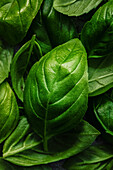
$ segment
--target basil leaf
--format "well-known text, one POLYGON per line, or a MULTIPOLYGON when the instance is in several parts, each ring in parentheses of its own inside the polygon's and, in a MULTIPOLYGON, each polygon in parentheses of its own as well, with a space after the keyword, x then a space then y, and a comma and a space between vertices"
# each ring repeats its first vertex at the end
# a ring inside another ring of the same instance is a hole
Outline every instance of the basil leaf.
POLYGON ((111 53, 113 49, 113 14, 112 15, 113 7, 113 2, 111 1, 109 1, 109 2, 105 4, 97 10, 97 11, 93 16, 91 20, 87 22, 83 28, 81 35, 81 39, 84 45, 85 46, 88 53, 89 58, 97 58, 105 56, 111 53))
POLYGON ((12 44, 16 44, 20 42, 25 36, 32 22, 32 21, 35 17, 40 7, 43 0, 29 0, 31 1, 23 0, 25 1, 21 0, 1 0, 0 3, 0 37, 1 37, 9 43, 12 44))
POLYGON ((94 112, 97 119, 106 132, 107 133, 111 134, 112 136, 113 134, 113 97, 111 95, 111 91, 108 93, 106 93, 98 97, 96 101, 94 101, 94 112))
MULTIPOLYGON (((73 157, 69 159, 64 163, 64 167, 68 170, 73 170, 75 169, 80 170, 84 170, 89 169, 94 170, 98 169, 99 170, 107 170, 107 166, 108 167, 112 166, 113 152, 111 146, 107 145, 98 144, 98 145, 91 146, 87 149, 82 152, 76 156, 73 157)), ((108 170, 110 170, 109 168, 108 170)))
POLYGON ((54 5, 53 5, 54 7, 57 11, 69 16, 79 16, 89 12, 90 11, 94 8, 95 8, 103 1, 101 0, 54 0, 54 5))
POLYGON ((37 15, 33 22, 29 31, 29 35, 31 33, 36 35, 36 40, 39 44, 42 50, 42 53, 45 54, 50 51, 51 51, 52 48, 50 40, 48 35, 47 30, 45 26, 45 24, 42 17, 42 13, 41 10, 40 10, 37 15))
POLYGON ((10 65, 12 60, 13 54, 13 49, 9 47, 6 46, 8 45, 3 44, 1 40, 0 42, 0 83, 2 83, 9 75, 10 69, 10 65))
POLYGON ((26 118, 25 117, 21 117, 21 119, 16 129, 15 130, 9 137, 5 142, 3 148, 3 155, 4 159, 15 164, 22 166, 29 166, 36 165, 45 164, 64 159, 76 154, 77 154, 85 149, 90 145, 92 144, 92 143, 100 133, 92 126, 87 122, 86 121, 82 121, 76 129, 75 128, 70 131, 64 133, 60 135, 58 135, 48 140, 49 144, 49 152, 44 152, 42 148, 43 144, 41 139, 35 133, 31 131, 31 128, 28 123, 26 118))
POLYGON ((35 132, 44 139, 44 145, 46 145, 47 137, 55 135, 61 133, 70 129, 79 124, 80 121, 83 117, 87 109, 88 91, 87 63, 87 56, 84 48, 79 39, 73 39, 64 44, 57 47, 50 52, 43 56, 39 62, 35 63, 30 72, 27 79, 25 87, 24 99, 24 103, 26 114, 35 132))
POLYGON ((19 118, 19 114, 18 107, 15 96, 11 88, 7 82, 2 82, 4 83, 0 84, 0 143, 4 141, 11 133, 14 129, 17 124, 19 118))
POLYGON ((113 54, 110 54, 102 58, 90 58, 89 61, 89 68, 88 66, 89 72, 88 70, 89 76, 89 82, 88 80, 89 86, 89 96, 96 96, 105 92, 111 88, 112 86, 113 88, 113 65, 112 56, 113 54))
POLYGON ((24 170, 52 170, 52 168, 47 165, 34 166, 30 167, 24 167, 20 166, 22 167, 18 166, 17 166, 8 162, 9 161, 6 161, 2 158, 0 158, 0 170, 9 170, 7 169, 14 170, 21 170, 19 169, 24 170))
POLYGON ((45 54, 51 50, 53 48, 59 45, 68 41, 73 38, 78 37, 75 25, 74 24, 70 18, 62 14, 57 12, 53 7, 53 0, 45 0, 43 3, 42 7, 33 23, 31 27, 31 31, 36 34, 37 40, 37 41, 40 45, 42 49, 43 54, 45 54))
POLYGON ((33 36, 31 40, 24 44, 18 51, 15 55, 12 62, 11 69, 11 78, 13 87, 15 91, 15 92, 20 100, 23 101, 23 93, 25 85, 25 79, 27 76, 27 69, 30 63, 30 67, 38 60, 38 56, 39 57, 42 55, 41 52, 40 46, 38 44, 35 40, 35 36, 33 36), (38 54, 35 53, 34 50, 37 50, 38 54))
POLYGON ((52 47, 55 47, 68 41, 73 38, 77 37, 77 33, 76 28, 71 19, 68 17, 56 11, 53 7, 53 0, 45 0, 42 7, 42 14, 45 26, 47 30, 48 36, 49 36, 52 47))

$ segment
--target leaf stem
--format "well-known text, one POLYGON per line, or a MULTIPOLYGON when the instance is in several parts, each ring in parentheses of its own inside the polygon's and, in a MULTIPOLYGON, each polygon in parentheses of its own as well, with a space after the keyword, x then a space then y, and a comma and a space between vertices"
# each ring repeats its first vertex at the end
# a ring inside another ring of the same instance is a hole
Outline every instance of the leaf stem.
POLYGON ((47 153, 48 149, 48 141, 46 136, 44 136, 44 141, 43 143, 44 151, 46 151, 47 153))

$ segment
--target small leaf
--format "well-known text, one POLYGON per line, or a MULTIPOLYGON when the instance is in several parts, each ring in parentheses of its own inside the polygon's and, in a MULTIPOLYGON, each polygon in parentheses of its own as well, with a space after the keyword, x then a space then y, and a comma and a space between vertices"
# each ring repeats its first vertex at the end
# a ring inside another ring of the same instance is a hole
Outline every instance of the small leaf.
POLYGON ((4 83, 0 84, 0 143, 4 141, 11 133, 14 129, 17 124, 19 117, 19 112, 18 107, 15 96, 11 88, 7 82, 2 82, 4 83))
POLYGON ((112 53, 113 49, 113 13, 112 15, 113 7, 113 1, 111 0, 99 8, 96 12, 92 17, 90 21, 89 21, 85 24, 81 33, 81 40, 83 43, 86 49, 89 58, 98 58, 106 56, 112 53))
POLYGON ((27 68, 32 66, 38 59, 42 55, 40 47, 36 41, 35 40, 35 36, 33 36, 31 40, 24 44, 18 51, 15 55, 12 62, 11 69, 11 78, 13 87, 15 91, 15 92, 20 100, 23 101, 23 93, 25 85, 25 80, 27 76, 27 73, 25 73, 29 70, 27 68), (35 49, 37 52, 37 54, 35 54, 35 49))
POLYGON ((6 46, 8 45, 4 45, 0 40, 0 83, 1 83, 7 78, 8 78, 10 70, 10 67, 13 55, 13 49, 9 47, 6 46))
POLYGON ((54 4, 53 5, 54 7, 57 11, 69 16, 79 16, 89 12, 90 11, 94 8, 95 8, 103 1, 101 0, 54 0, 54 4))
POLYGON ((22 40, 25 36, 32 22, 32 21, 35 17, 40 8, 41 4, 42 4, 43 0, 29 0, 31 1, 26 0, 22 1, 24 0, 1 0, 0 3, 0 37, 1 37, 10 44, 14 45, 22 41, 22 40))
MULTIPOLYGON (((112 162, 113 156, 113 152, 111 146, 105 145, 99 144, 101 145, 97 144, 99 145, 95 145, 91 146, 87 149, 82 152, 76 156, 73 157, 69 159, 64 163, 64 167, 68 170, 76 170, 74 169, 80 170, 84 170, 89 169, 94 170, 98 169, 99 170, 107 170, 106 167, 109 167, 113 165, 112 162)), ((110 170, 109 168, 108 170, 110 170)))
POLYGON ((70 18, 69 17, 62 14, 56 11, 53 7, 53 0, 45 0, 42 7, 42 16, 45 26, 47 30, 48 35, 51 43, 52 47, 55 47, 64 43, 76 37, 78 37, 75 25, 74 24, 70 18))
POLYGON ((89 75, 88 79, 90 80, 88 80, 89 86, 89 96, 96 96, 101 94, 105 92, 111 88, 112 86, 113 88, 113 63, 112 56, 113 54, 110 54, 102 58, 90 58, 89 60, 88 69, 89 69, 88 71, 89 75))
POLYGON ((45 164, 61 160, 69 157, 73 155, 77 154, 85 149, 90 145, 91 145, 96 138, 100 133, 86 121, 82 121, 80 124, 77 128, 72 130, 56 136, 52 138, 48 139, 49 147, 49 151, 45 153, 42 148, 43 148, 43 144, 41 139, 35 133, 30 130, 31 128, 28 123, 26 118, 22 117, 16 129, 15 130, 5 142, 4 146, 3 147, 3 155, 4 159, 15 164, 22 166, 29 166, 36 165, 45 164))
POLYGON ((31 26, 31 28, 29 32, 31 32, 34 34, 36 34, 36 39, 37 41, 40 45, 42 49, 43 54, 45 54, 50 51, 55 47, 64 43, 76 37, 78 37, 75 25, 69 17, 62 14, 56 11, 53 7, 53 0, 45 0, 42 5, 41 9, 33 22, 31 26))
POLYGON ((97 119, 106 132, 106 133, 110 133, 108 134, 113 135, 113 99, 111 95, 112 91, 111 89, 110 91, 102 95, 98 96, 99 97, 95 100, 97 101, 94 101, 94 112, 97 119))

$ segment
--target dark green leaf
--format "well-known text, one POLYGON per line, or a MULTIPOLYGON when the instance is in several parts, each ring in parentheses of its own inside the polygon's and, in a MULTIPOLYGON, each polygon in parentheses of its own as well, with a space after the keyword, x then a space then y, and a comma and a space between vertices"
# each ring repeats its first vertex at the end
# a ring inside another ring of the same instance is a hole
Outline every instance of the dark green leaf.
POLYGON ((42 13, 40 10, 38 14, 36 17, 31 26, 31 28, 29 32, 33 34, 36 34, 36 40, 39 44, 41 47, 43 55, 44 54, 45 54, 50 51, 51 51, 52 48, 50 40, 48 36, 48 35, 44 22, 42 18, 42 13))
POLYGON ((45 26, 47 30, 48 35, 51 43, 52 47, 55 47, 64 43, 78 36, 77 35, 77 34, 75 26, 69 17, 66 16, 62 14, 57 12, 53 7, 53 0, 45 0, 42 7, 42 14, 45 26))
POLYGON ((53 5, 54 7, 57 11, 69 16, 79 16, 89 12, 90 11, 94 8, 95 8, 103 1, 101 0, 54 0, 54 5, 53 5))
POLYGON ((112 59, 113 53, 111 54, 110 54, 102 58, 90 58, 89 61, 89 68, 88 66, 89 72, 88 70, 89 76, 89 96, 95 96, 103 93, 110 89, 112 86, 113 88, 113 61, 112 59))
POLYGON ((52 48, 64 43, 73 38, 78 37, 77 34, 75 26, 69 17, 65 16, 62 14, 57 12, 53 7, 53 0, 45 0, 42 6, 42 7, 32 25, 31 30, 33 33, 33 34, 35 33, 37 37, 37 41, 40 45, 42 49, 43 53, 44 54, 45 54, 51 50, 52 48))
POLYGON ((111 146, 104 145, 100 144, 101 145, 97 145, 91 146, 87 149, 82 152, 76 156, 73 157, 69 159, 64 163, 64 168, 65 166, 67 170, 87 170, 85 169, 94 170, 112 170, 107 167, 112 167, 113 150, 113 148, 111 148, 111 146))
POLYGON ((27 77, 27 73, 28 69, 27 69, 30 62, 30 66, 32 66, 38 59, 39 56, 39 59, 42 54, 40 54, 41 52, 40 47, 36 41, 35 40, 35 36, 33 36, 31 40, 24 44, 18 51, 15 55, 12 62, 11 69, 11 78, 13 87, 18 97, 22 102, 23 100, 23 93, 25 85, 25 78, 27 77), (34 53, 34 50, 37 50, 37 54, 34 53), (38 48, 39 50, 40 53, 38 53, 38 48))
POLYGON ((97 58, 105 56, 109 54, 113 51, 113 12, 112 14, 113 8, 113 2, 112 0, 105 4, 97 10, 97 11, 93 16, 91 20, 87 22, 83 28, 81 36, 81 39, 84 45, 85 46, 88 53, 88 56, 91 58, 97 58))
POLYGON ((12 60, 13 54, 13 49, 9 47, 8 48, 5 44, 4 46, 1 40, 0 42, 0 83, 1 83, 8 77, 10 70, 10 65, 12 60))
POLYGON ((0 3, 0 37, 1 37, 9 43, 12 44, 16 44, 22 40, 25 36, 32 22, 32 21, 36 15, 40 7, 43 0, 29 0, 31 1, 25 0, 1 0, 0 3))
POLYGON ((87 148, 96 138, 99 134, 99 132, 87 122, 86 121, 82 121, 79 126, 75 129, 72 130, 56 136, 50 139, 49 140, 49 150, 48 154, 47 152, 45 153, 42 149, 42 145, 43 147, 42 140, 35 133, 30 130, 31 128, 28 123, 26 118, 22 117, 16 129, 15 130, 6 141, 3 148, 3 155, 4 159, 15 164, 22 166, 29 166, 36 165, 45 164, 53 162, 67 158, 73 155, 77 154, 87 148))
POLYGON ((7 82, 2 82, 4 83, 0 84, 0 143, 4 141, 10 134, 17 124, 19 118, 19 114, 18 107, 15 96, 11 88, 7 82))
POLYGON ((42 137, 45 142, 47 136, 53 136, 68 130, 78 125, 80 121, 83 117, 87 109, 88 91, 87 63, 87 56, 84 48, 79 39, 73 39, 64 44, 57 47, 42 57, 40 61, 38 62, 32 67, 27 79, 25 89, 24 98, 24 102, 26 114, 35 132, 42 137))

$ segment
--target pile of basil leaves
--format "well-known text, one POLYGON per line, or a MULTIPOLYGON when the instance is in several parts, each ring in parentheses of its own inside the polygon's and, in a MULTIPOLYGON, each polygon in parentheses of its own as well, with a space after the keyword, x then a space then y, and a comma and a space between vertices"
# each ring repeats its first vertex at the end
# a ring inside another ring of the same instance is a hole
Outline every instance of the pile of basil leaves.
POLYGON ((57 169, 76 170, 113 170, 113 0, 0 0, 0 170, 28 170, 51 170, 56 166, 57 169))

